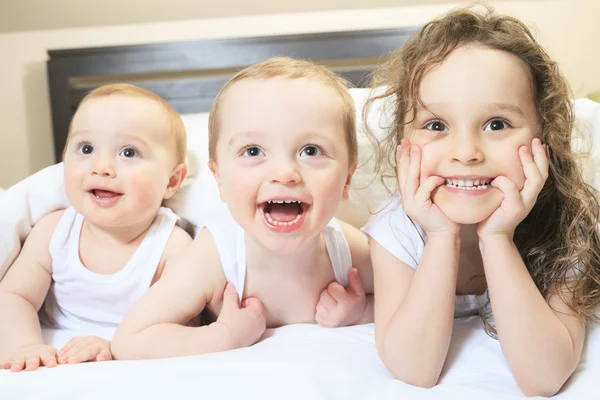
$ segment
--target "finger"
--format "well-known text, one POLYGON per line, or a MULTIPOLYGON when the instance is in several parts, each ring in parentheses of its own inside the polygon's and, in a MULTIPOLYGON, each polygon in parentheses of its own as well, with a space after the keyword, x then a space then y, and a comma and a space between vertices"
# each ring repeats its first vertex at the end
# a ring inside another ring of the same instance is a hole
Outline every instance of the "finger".
POLYGON ((427 202, 431 200, 432 193, 436 188, 445 183, 445 179, 439 176, 429 176, 425 181, 419 188, 416 193, 414 198, 416 203, 422 204, 427 202))
POLYGON ((80 351, 88 346, 89 346, 89 341, 85 340, 80 340, 63 355, 64 356, 59 357, 59 362, 64 363, 68 363, 70 359, 76 356, 80 351))
POLYGON ((95 346, 91 346, 89 345, 82 348, 75 354, 69 357, 68 358, 68 363, 71 364, 81 363, 83 362, 95 360, 97 355, 99 354, 99 349, 95 346))
POLYGON ((112 360, 112 354, 109 349, 104 349, 100 351, 96 358, 96 361, 105 361, 112 360))
POLYGON ((251 310, 256 314, 260 316, 261 315, 266 315, 265 309, 263 304, 258 298, 252 297, 250 297, 243 300, 243 307, 246 309, 251 310))
POLYGON ((58 355, 60 356, 64 354, 68 351, 82 339, 82 337, 75 337, 71 339, 59 350, 58 355))
POLYGON ((336 281, 334 281, 329 284, 326 290, 329 294, 336 302, 342 301, 348 297, 347 289, 336 281))
POLYGON ((49 368, 55 367, 57 364, 57 359, 55 354, 46 354, 40 356, 41 362, 43 365, 49 368))
POLYGON ((234 285, 227 283, 224 290, 223 299, 223 308, 239 309, 240 300, 237 292, 234 285))
POLYGON ((318 324, 324 327, 331 327, 332 325, 331 321, 329 321, 329 312, 323 307, 321 303, 317 304, 315 319, 318 324))
POLYGON ((337 301, 331 296, 327 290, 324 290, 321 294, 319 301, 320 304, 324 307, 327 312, 331 312, 335 309, 337 305, 337 301))
POLYGON ((532 147, 533 159, 544 182, 548 178, 549 160, 549 153, 548 146, 543 144, 539 138, 535 138, 532 142, 532 147))
POLYGON ((16 358, 13 358, 10 369, 12 372, 18 372, 22 371, 25 367, 25 357, 20 357, 16 358))
POLYGON ((522 204, 521 196, 515 184, 507 178, 503 176, 499 176, 493 180, 490 185, 498 189, 503 193, 505 201, 509 202, 511 204, 522 204))
POLYGON ((351 268, 348 274, 348 288, 350 292, 356 296, 365 296, 365 291, 363 286, 362 281, 356 268, 351 268))
POLYGON ((40 360, 39 356, 33 356, 31 357, 27 357, 25 361, 26 364, 25 371, 33 371, 38 369, 40 364, 40 360))
POLYGON ((404 191, 406 196, 410 199, 414 198, 414 196, 417 191, 419 187, 420 166, 421 158, 421 148, 417 145, 411 145, 410 150, 410 160, 408 168, 404 191))
POLYGON ((519 151, 525 175, 525 182, 521 194, 523 201, 528 204, 532 202, 537 196, 542 188, 544 183, 544 179, 539 171, 538 166, 534 161, 529 149, 524 145, 519 151))

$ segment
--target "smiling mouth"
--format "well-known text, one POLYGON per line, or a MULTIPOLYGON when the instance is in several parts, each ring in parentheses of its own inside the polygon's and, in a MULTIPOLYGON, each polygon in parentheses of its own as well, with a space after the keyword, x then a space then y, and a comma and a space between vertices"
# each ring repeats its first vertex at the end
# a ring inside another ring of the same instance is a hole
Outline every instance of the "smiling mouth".
POLYGON ((94 189, 89 192, 99 199, 104 200, 106 200, 114 198, 122 195, 122 193, 115 192, 107 190, 94 189))
POLYGON ((309 204, 295 200, 272 200, 258 204, 258 208, 264 216, 268 223, 274 226, 291 226, 297 223, 307 211, 310 206, 309 204))
POLYGON ((470 180, 454 179, 446 179, 445 186, 452 188, 456 188, 464 190, 482 190, 486 189, 490 187, 490 183, 492 179, 488 178, 481 179, 470 180))

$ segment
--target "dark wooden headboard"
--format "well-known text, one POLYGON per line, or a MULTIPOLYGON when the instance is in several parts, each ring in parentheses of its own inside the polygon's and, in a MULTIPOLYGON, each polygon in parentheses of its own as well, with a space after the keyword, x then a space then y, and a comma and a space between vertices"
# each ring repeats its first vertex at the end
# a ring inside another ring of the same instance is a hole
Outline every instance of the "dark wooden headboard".
POLYGON ((104 84, 114 82, 125 82, 132 83, 152 91, 164 98, 181 114, 207 112, 218 91, 233 74, 243 68, 275 56, 288 56, 312 60, 325 65, 346 78, 358 87, 364 87, 373 68, 384 56, 404 43, 415 30, 414 28, 292 35, 233 39, 209 40, 186 42, 61 50, 49 50, 47 65, 52 115, 55 155, 59 162, 65 144, 70 121, 82 98, 93 89, 104 84))

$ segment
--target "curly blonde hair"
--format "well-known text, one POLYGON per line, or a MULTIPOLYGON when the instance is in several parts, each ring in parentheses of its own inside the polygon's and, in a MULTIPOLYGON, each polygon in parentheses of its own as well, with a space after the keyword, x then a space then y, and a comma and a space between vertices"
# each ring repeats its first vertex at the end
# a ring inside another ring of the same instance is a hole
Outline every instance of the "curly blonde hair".
POLYGON ((476 44, 510 53, 519 57, 529 70, 533 95, 540 125, 540 138, 549 148, 549 176, 531 212, 516 228, 514 240, 529 272, 542 295, 547 298, 553 285, 567 285, 573 296, 569 305, 581 318, 593 317, 600 303, 600 240, 598 231, 600 212, 597 190, 585 183, 577 161, 578 155, 570 148, 575 119, 569 86, 559 70, 557 63, 551 59, 523 22, 511 17, 497 14, 489 6, 481 9, 470 7, 452 11, 440 18, 428 23, 401 48, 394 52, 374 74, 372 85, 374 89, 383 87, 384 91, 372 97, 365 106, 363 116, 365 122, 374 102, 381 102, 384 108, 383 112, 390 116, 391 122, 387 136, 378 142, 372 131, 370 136, 379 146, 376 168, 382 181, 395 176, 395 150, 405 133, 405 126, 413 121, 420 103, 419 90, 422 79, 431 68, 441 63, 457 47, 467 44, 476 44))

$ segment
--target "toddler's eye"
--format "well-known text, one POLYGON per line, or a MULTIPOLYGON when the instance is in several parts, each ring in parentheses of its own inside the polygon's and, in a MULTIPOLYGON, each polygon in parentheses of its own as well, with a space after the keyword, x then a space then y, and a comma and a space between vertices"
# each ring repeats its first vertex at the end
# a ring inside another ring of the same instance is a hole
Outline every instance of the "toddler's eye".
POLYGON ((484 130, 485 131, 496 131, 510 128, 510 125, 505 121, 501 119, 493 119, 485 125, 484 130))
POLYGON ((80 154, 87 155, 92 154, 94 150, 93 146, 92 146, 88 144, 82 144, 81 146, 80 144, 78 151, 80 154))
POLYGON ((255 146, 251 146, 251 147, 246 148, 244 152, 243 151, 243 156, 250 157, 257 157, 263 155, 265 155, 264 154, 260 148, 255 146))
POLYGON ((425 129, 433 131, 448 131, 448 129, 445 124, 440 121, 431 121, 425 125, 425 129))
POLYGON ((129 147, 124 149, 118 154, 121 156, 128 158, 134 158, 138 156, 138 152, 133 148, 129 147))
POLYGON ((307 156, 311 157, 323 155, 321 149, 316 146, 312 145, 310 145, 303 148, 300 153, 301 156, 307 156))

